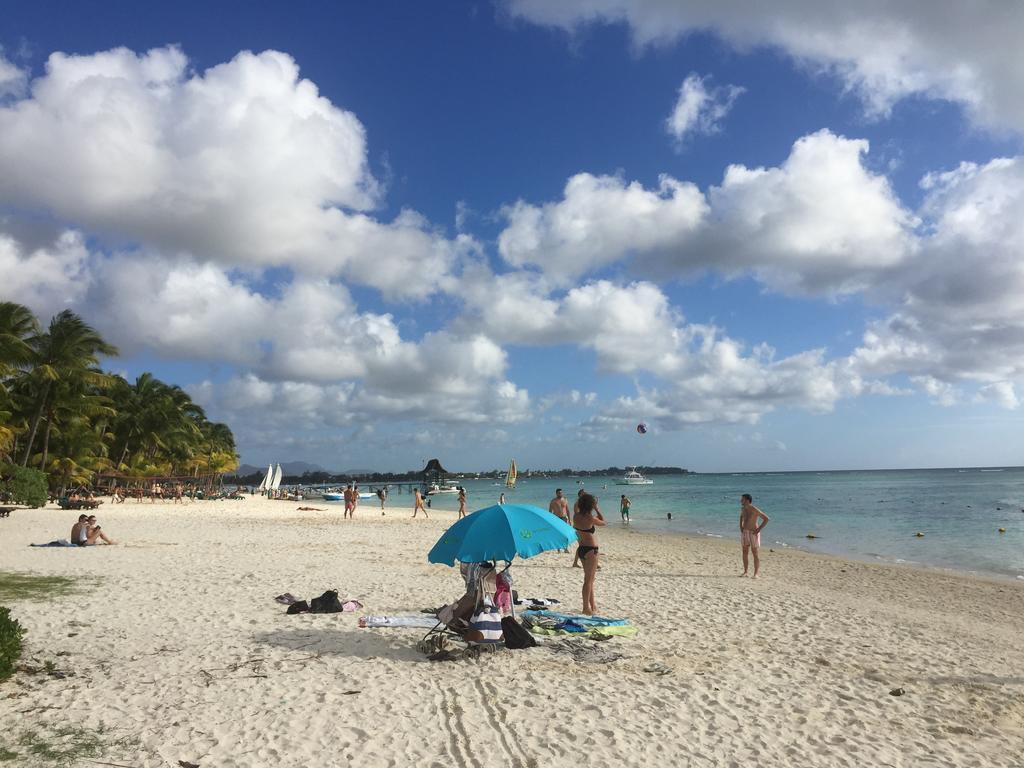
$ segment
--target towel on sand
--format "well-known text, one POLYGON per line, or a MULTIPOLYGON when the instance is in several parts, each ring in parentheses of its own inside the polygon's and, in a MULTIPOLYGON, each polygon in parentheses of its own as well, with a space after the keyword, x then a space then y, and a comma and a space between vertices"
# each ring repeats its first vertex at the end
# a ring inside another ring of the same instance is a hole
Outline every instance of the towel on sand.
POLYGON ((359 618, 359 626, 366 628, 399 627, 426 628, 430 629, 438 625, 436 618, 432 618, 420 615, 422 616, 363 616, 359 618))
POLYGON ((573 635, 596 634, 608 636, 633 636, 638 630, 625 619, 614 619, 597 616, 575 615, 544 610, 542 611, 529 611, 523 615, 523 622, 534 634, 549 635, 573 635))

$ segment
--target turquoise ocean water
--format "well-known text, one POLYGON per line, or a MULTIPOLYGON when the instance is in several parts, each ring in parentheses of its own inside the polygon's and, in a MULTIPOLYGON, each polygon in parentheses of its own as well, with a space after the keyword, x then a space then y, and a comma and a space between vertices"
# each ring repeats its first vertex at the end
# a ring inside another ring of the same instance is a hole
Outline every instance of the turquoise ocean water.
MULTIPOLYGON (((1024 467, 991 470, 969 469, 720 474, 654 476, 654 486, 616 486, 610 478, 585 478, 582 486, 599 497, 600 506, 610 524, 619 524, 619 495, 624 492, 631 498, 633 527, 644 532, 695 534, 738 538, 739 496, 747 491, 772 520, 761 536, 763 547, 791 547, 863 560, 906 563, 1024 580, 1024 467), (820 538, 807 540, 808 532, 820 538)), ((471 511, 497 502, 502 491, 509 502, 534 504, 546 508, 556 487, 562 487, 567 497, 574 498, 579 487, 578 478, 526 478, 511 492, 488 481, 464 480, 471 511)), ((392 491, 388 507, 411 507, 411 494, 392 491)), ((454 496, 434 496, 431 503, 438 508, 454 509, 458 506, 454 496)))

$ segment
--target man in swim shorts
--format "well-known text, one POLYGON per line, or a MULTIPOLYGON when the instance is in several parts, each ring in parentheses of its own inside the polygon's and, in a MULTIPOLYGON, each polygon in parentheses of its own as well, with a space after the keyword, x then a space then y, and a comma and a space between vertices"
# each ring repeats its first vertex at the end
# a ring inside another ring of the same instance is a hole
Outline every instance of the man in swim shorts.
POLYGON ((752 504, 752 496, 744 493, 741 498, 740 526, 743 564, 744 570, 740 577, 746 577, 748 573, 748 553, 752 553, 754 564, 754 573, 752 578, 757 578, 759 571, 759 560, 760 532, 769 521, 769 517, 758 508, 752 504))
MULTIPOLYGON (((567 501, 564 496, 561 488, 556 489, 554 498, 549 502, 549 512, 557 517, 567 524, 571 525, 567 501)), ((568 548, 565 548, 559 551, 568 554, 568 548)))
POLYGON ((351 483, 349 483, 343 492, 344 510, 343 519, 345 518, 354 517, 355 501, 356 494, 351 483))

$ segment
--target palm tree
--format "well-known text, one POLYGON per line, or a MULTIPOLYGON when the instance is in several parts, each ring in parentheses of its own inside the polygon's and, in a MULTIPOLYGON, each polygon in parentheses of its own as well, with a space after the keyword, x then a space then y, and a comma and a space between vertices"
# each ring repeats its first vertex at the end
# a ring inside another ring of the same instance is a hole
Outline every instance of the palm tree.
POLYGON ((26 376, 37 390, 34 409, 29 426, 29 432, 22 461, 22 466, 28 466, 40 422, 51 401, 55 384, 80 375, 86 384, 104 386, 110 384, 110 377, 97 369, 100 355, 117 355, 116 348, 105 342, 95 330, 70 310, 65 310, 52 319, 46 332, 36 333, 27 340, 32 351, 26 376))
POLYGON ((34 316, 28 308, 12 302, 0 302, 0 382, 20 366, 30 362, 32 355, 32 349, 29 344, 29 339, 39 333, 38 324, 34 316))
POLYGON ((39 332, 39 328, 36 319, 28 308, 12 302, 0 302, 0 457, 6 457, 9 451, 14 451, 15 439, 21 428, 16 422, 16 406, 7 388, 7 380, 31 359, 32 351, 27 340, 39 332))

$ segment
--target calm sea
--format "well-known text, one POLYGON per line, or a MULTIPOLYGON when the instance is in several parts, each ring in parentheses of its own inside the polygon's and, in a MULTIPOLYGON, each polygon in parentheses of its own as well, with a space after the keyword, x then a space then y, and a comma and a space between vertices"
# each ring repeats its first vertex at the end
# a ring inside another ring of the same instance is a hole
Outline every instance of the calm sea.
MULTIPOLYGON (((598 496, 602 510, 611 524, 619 524, 619 495, 625 491, 632 501, 632 525, 639 530, 660 533, 670 532, 737 538, 740 494, 751 493, 755 503, 772 518, 762 535, 763 547, 792 547, 864 560, 906 563, 1024 579, 1024 467, 997 469, 969 469, 717 474, 654 476, 654 486, 616 486, 610 478, 521 479, 512 492, 490 481, 464 481, 471 511, 497 502, 502 491, 510 502, 546 506, 557 486, 572 500, 581 486, 598 496)), ((411 506, 411 495, 393 490, 388 506, 411 506)), ((454 496, 434 496, 431 503, 438 508, 456 509, 454 496)))

